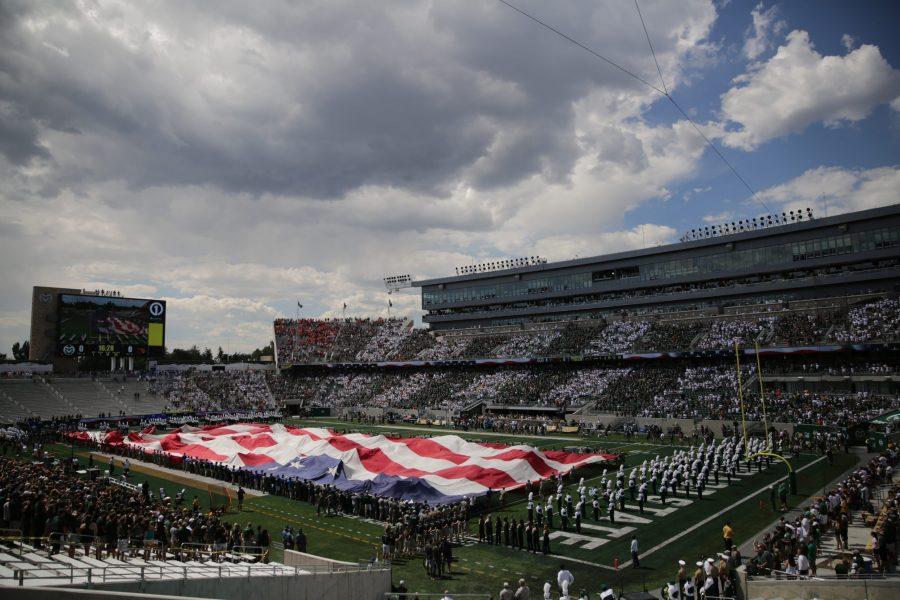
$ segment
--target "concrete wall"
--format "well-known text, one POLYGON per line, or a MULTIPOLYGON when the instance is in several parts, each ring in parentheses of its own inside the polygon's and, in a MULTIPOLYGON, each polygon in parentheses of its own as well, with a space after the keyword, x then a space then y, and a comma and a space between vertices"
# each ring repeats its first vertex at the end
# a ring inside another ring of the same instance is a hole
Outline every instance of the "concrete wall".
POLYGON ((205 599, 147 594, 137 594, 133 593, 53 587, 6 587, 0 586, 0 600, 56 600, 61 598, 67 600, 209 600, 205 599))
POLYGON ((900 578, 890 580, 846 580, 794 581, 752 580, 747 583, 747 595, 745 600, 861 600, 894 600, 900 597, 900 578))
MULTIPOLYGON (((89 589, 110 591, 225 600, 245 600, 249 599, 270 600, 383 600, 384 594, 391 589, 391 569, 373 571, 318 573, 294 576, 205 578, 156 581, 141 581, 94 584, 89 589)), ((105 600, 99 597, 95 600, 105 600)))
MULTIPOLYGON (((615 425, 624 421, 636 423, 640 427, 655 425, 661 427, 664 431, 677 424, 686 435, 691 434, 694 430, 704 426, 711 430, 716 436, 720 438, 723 424, 731 428, 733 422, 724 420, 703 420, 695 423, 692 419, 679 419, 632 417, 601 413, 589 415, 571 415, 570 417, 582 423, 600 423, 604 425, 611 424, 615 425)), ((785 430, 791 435, 794 429, 793 425, 788 423, 769 423, 769 426, 781 430, 785 430)), ((747 421, 748 431, 763 431, 763 425, 761 421, 747 421)))
POLYGON ((294 567, 313 566, 327 566, 331 565, 337 567, 347 566, 356 567, 356 563, 341 561, 288 549, 284 549, 283 565, 294 567))

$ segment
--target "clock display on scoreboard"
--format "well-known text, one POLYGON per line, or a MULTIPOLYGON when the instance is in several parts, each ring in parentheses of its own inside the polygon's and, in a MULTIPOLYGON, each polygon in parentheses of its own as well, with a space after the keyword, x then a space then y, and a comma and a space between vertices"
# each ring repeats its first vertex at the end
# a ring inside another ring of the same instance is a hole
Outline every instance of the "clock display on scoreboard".
POLYGON ((164 347, 166 303, 160 300, 142 299, 72 294, 59 294, 57 336, 57 350, 60 355, 68 357, 91 355, 122 356, 143 356, 161 353, 164 347))

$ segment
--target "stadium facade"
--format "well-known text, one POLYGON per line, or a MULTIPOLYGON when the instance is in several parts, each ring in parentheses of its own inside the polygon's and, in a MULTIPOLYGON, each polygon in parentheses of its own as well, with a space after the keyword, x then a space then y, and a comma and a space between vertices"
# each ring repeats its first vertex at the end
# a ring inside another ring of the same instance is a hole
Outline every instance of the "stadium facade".
POLYGON ((614 316, 620 314, 640 315, 684 313, 684 317, 720 314, 726 307, 768 301, 777 302, 845 296, 857 293, 896 293, 900 288, 900 204, 884 207, 627 252, 509 269, 416 281, 412 285, 421 289, 423 321, 435 330, 487 327, 614 316))

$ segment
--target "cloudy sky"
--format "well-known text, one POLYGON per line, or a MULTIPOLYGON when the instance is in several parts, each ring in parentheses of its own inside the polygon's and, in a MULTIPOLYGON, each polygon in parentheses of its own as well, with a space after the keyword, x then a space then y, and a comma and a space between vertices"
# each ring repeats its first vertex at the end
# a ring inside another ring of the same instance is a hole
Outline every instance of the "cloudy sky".
MULTIPOLYGON (((0 22, 0 353, 28 335, 30 289, 34 284, 118 289, 127 294, 168 299, 168 344, 252 349, 269 341, 273 317, 294 314, 299 299, 307 316, 338 316, 345 301, 350 314, 383 315, 388 308, 380 278, 399 273, 436 277, 471 262, 538 254, 556 260, 673 241, 690 226, 765 212, 663 96, 493 0, 263 2, 153 2, 1 0, 0 22)), ((666 86, 772 209, 813 205, 819 215, 894 203, 900 186, 900 3, 888 2, 640 0, 666 86)), ((660 88, 659 78, 632 0, 510 0, 660 88)), ((419 316, 419 299, 411 293, 394 297, 394 312, 419 316)))

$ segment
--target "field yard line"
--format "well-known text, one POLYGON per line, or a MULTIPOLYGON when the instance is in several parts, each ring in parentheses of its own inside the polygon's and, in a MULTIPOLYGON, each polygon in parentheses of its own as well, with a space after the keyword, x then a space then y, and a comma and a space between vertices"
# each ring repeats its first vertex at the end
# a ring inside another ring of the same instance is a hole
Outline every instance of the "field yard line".
MULTIPOLYGON (((769 489, 769 486, 785 480, 789 477, 785 476, 764 486, 758 490, 749 494, 743 498, 724 508, 718 512, 664 541, 644 553, 641 553, 641 557, 646 557, 663 548, 669 544, 683 537, 687 534, 699 528, 757 495, 769 489)), ((826 459, 828 456, 823 456, 796 470, 797 473, 801 472, 826 459)))
POLYGON ((618 570, 609 565, 601 564, 562 555, 553 553, 555 554, 548 555, 554 559, 561 559, 586 565, 606 569, 612 571, 616 571, 618 570))

